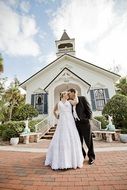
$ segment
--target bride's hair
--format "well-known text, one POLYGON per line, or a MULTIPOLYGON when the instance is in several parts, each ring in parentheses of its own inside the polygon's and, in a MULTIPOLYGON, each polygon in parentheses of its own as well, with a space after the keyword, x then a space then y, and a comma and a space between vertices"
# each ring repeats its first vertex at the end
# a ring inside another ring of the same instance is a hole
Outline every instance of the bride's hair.
POLYGON ((60 101, 63 97, 67 92, 68 91, 64 91, 60 93, 60 101))

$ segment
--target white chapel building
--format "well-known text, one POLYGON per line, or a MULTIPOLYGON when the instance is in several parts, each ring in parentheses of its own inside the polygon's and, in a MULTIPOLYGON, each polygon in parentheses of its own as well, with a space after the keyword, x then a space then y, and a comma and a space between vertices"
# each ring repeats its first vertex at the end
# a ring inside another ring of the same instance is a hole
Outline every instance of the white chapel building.
POLYGON ((75 39, 70 39, 65 30, 60 40, 55 41, 57 49, 57 58, 32 76, 23 82, 20 86, 26 90, 26 103, 32 104, 39 112, 39 116, 40 118, 45 115, 49 115, 50 124, 54 123, 53 109, 55 104, 59 101, 60 92, 67 90, 70 88, 75 88, 78 92, 78 94, 86 97, 90 104, 93 112, 93 116, 101 115, 104 106, 107 102, 115 93, 115 83, 120 77, 120 75, 114 73, 90 63, 84 60, 80 59, 75 56, 75 39))

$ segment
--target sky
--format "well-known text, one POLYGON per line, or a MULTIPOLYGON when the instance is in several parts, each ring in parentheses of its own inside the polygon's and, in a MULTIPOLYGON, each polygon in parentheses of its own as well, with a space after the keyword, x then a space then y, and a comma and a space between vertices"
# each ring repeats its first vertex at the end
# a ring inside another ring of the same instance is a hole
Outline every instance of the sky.
POLYGON ((17 77, 20 82, 22 82, 51 62, 56 59, 56 50, 55 41, 60 39, 65 28, 70 38, 75 38, 76 57, 106 69, 114 71, 115 67, 119 68, 119 73, 122 77, 127 75, 127 65, 126 67, 127 58, 127 0, 0 0, 0 51, 4 59, 4 72, 0 77, 8 77, 8 81, 12 81, 14 77, 17 77))

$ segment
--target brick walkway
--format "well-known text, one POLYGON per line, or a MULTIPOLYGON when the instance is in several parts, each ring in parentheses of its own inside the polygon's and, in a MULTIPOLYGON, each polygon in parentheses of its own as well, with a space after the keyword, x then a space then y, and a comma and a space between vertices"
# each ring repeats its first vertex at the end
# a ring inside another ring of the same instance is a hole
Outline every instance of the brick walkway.
MULTIPOLYGON (((26 152, 0 151, 0 190, 42 190, 122 190, 127 190, 127 151, 120 151, 116 151, 96 152, 96 162, 92 165, 88 165, 87 160, 85 160, 83 168, 74 170, 73 169, 64 171, 54 171, 49 168, 44 166, 45 155, 47 154, 40 152, 26 152)), ((102 149, 107 146, 111 147, 110 143, 108 144, 101 142, 100 144, 102 149)), ((43 148, 47 148, 48 142, 43 143, 43 148)), ((30 144, 25 146, 33 147, 36 144, 30 144)), ((119 147, 123 145, 125 148, 126 144, 119 144, 119 147)), ((100 147, 97 142, 95 144, 96 147, 100 147)), ((40 147, 41 143, 35 146, 40 147)), ((25 145, 19 145, 19 148, 23 146, 25 145)), ((116 143, 113 145, 118 146, 116 143)))

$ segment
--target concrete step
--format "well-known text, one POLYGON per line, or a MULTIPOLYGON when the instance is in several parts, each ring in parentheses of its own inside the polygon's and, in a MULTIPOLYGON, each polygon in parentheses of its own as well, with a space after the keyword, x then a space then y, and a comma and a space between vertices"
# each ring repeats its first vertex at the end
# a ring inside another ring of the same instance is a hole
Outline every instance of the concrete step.
POLYGON ((53 136, 56 129, 56 127, 51 127, 49 131, 42 137, 40 138, 43 139, 52 139, 53 136))
POLYGON ((57 129, 55 128, 50 128, 51 132, 53 130, 54 131, 57 129))
POLYGON ((54 135, 55 130, 54 132, 52 131, 47 132, 45 135, 54 135))
POLYGON ((52 139, 53 136, 51 135, 46 135, 42 137, 40 138, 42 139, 52 139))
POLYGON ((56 129, 50 129, 49 132, 55 132, 56 129))

